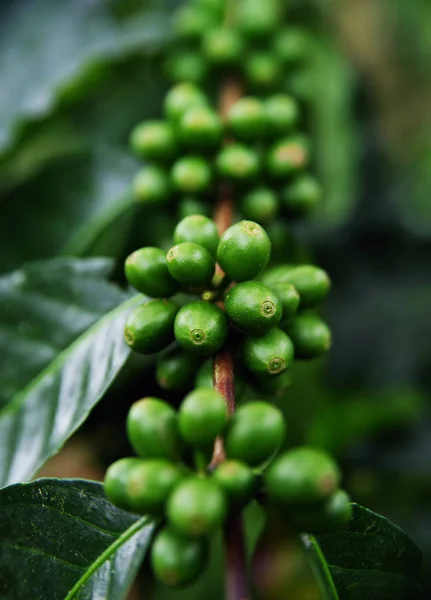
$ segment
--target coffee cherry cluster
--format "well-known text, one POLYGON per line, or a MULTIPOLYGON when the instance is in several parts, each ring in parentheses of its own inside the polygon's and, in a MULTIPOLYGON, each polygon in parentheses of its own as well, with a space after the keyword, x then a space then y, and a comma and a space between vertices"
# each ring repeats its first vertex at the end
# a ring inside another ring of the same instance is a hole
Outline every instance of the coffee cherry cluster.
POLYGON ((151 562, 155 576, 166 585, 177 586, 192 582, 204 569, 208 558, 209 536, 224 524, 229 515, 240 510, 255 497, 262 504, 271 503, 280 508, 288 520, 301 531, 315 532, 332 531, 345 525, 351 517, 351 506, 347 494, 339 489, 340 475, 337 465, 324 452, 308 447, 301 447, 277 454, 285 438, 286 428, 283 416, 279 409, 263 401, 251 402, 240 407, 232 417, 228 415, 224 397, 213 389, 197 388, 186 396, 177 411, 164 401, 156 398, 143 398, 131 407, 127 420, 127 431, 130 443, 138 456, 119 460, 108 469, 105 480, 106 496, 116 505, 136 513, 147 514, 160 519, 162 524, 152 543, 151 562), (222 437, 227 458, 219 463, 211 460, 214 443, 217 437, 222 437))

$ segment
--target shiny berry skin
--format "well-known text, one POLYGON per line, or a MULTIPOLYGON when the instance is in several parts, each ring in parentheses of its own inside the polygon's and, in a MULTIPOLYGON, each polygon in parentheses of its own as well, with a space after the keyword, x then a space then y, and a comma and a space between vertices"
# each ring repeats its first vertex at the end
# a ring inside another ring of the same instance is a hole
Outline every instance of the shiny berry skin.
POLYGON ((233 280, 239 282, 246 281, 252 279, 259 274, 269 261, 271 249, 271 243, 264 229, 258 224, 252 221, 243 220, 227 229, 222 236, 219 243, 217 253, 217 261, 225 273, 233 280))
POLYGON ((176 314, 178 309, 172 302, 167 300, 155 299, 144 303, 137 307, 129 316, 126 322, 125 333, 125 341, 134 351, 146 354, 151 354, 159 351, 165 348, 173 339, 173 327, 176 314))
POLYGON ((278 297, 281 303, 283 313, 281 322, 284 323, 288 321, 297 311, 300 303, 300 296, 295 286, 287 282, 280 282, 270 286, 274 291, 278 297))
POLYGON ((294 527, 300 531, 314 534, 321 533, 330 533, 344 528, 348 525, 353 513, 352 505, 348 494, 343 490, 336 490, 332 496, 322 504, 307 506, 292 507, 288 513, 289 521, 294 527))
POLYGON ((291 138, 286 138, 278 142, 268 151, 267 160, 267 169, 269 174, 276 180, 286 180, 293 174, 303 169, 308 166, 310 158, 308 145, 301 139, 293 137, 291 138))
POLYGON ((305 216, 311 213, 319 204, 322 198, 322 190, 321 186, 315 178, 309 175, 302 175, 290 184, 284 187, 281 193, 281 197, 282 207, 285 213, 290 216, 299 217, 305 216))
POLYGON ((230 505, 236 508, 244 506, 252 498, 255 488, 255 476, 251 468, 243 462, 236 460, 227 459, 218 466, 212 474, 212 478, 218 483, 225 493, 230 505))
POLYGON ((180 458, 183 445, 179 436, 176 411, 167 403, 157 398, 147 397, 136 402, 131 406, 127 418, 127 432, 128 438, 135 452, 143 458, 161 458, 175 461, 180 458))
POLYGON ((169 524, 179 533, 191 537, 199 537, 208 534, 222 524, 225 518, 227 510, 227 501, 221 487, 213 479, 194 477, 190 477, 177 486, 168 500, 166 514, 169 524))
POLYGON ((203 286, 210 283, 215 271, 215 258, 202 246, 192 242, 183 242, 172 247, 168 252, 166 256, 168 270, 172 277, 179 282, 185 285, 192 286, 203 286))
POLYGON ((169 200, 172 192, 168 174, 160 167, 153 165, 147 165, 138 172, 133 181, 133 192, 138 202, 148 206, 156 206, 166 204, 169 200))
POLYGON ((183 390, 189 388, 197 370, 197 359, 192 355, 186 353, 179 349, 175 349, 158 359, 156 370, 156 381, 161 388, 167 390, 183 390))
POLYGON ((190 108, 197 106, 208 106, 208 102, 206 96, 199 87, 191 83, 181 83, 176 85, 170 90, 166 96, 164 106, 164 111, 167 118, 175 123, 177 123, 190 108))
POLYGON ((290 66, 294 63, 302 61, 309 55, 311 48, 311 41, 309 36, 304 30, 289 28, 280 31, 275 37, 273 41, 273 51, 278 58, 285 64, 290 66))
POLYGON ((217 228, 213 220, 205 216, 199 215, 191 215, 178 223, 174 231, 173 240, 176 245, 185 242, 192 242, 201 245, 214 256, 216 255, 219 239, 217 228))
POLYGON ((276 89, 279 83, 283 73, 281 65, 277 58, 273 55, 267 52, 259 51, 250 55, 244 67, 245 76, 250 86, 259 91, 268 91, 276 89))
POLYGON ((138 513, 158 515, 162 513, 166 502, 170 494, 183 478, 183 475, 180 470, 175 464, 164 459, 151 459, 149 460, 142 460, 130 469, 127 480, 127 490, 130 501, 131 510, 138 513))
POLYGON ((218 351, 224 344, 227 338, 228 332, 228 325, 226 315, 218 306, 204 302, 194 302, 183 306, 179 311, 175 320, 174 330, 177 342, 187 351, 203 356, 212 354, 218 351))
POLYGON ((192 539, 182 536, 168 528, 163 528, 157 535, 154 540, 151 547, 151 565, 153 573, 160 582, 169 587, 178 587, 190 584, 202 573, 208 561, 209 552, 207 540, 197 539, 192 539))
POLYGON ((234 136, 239 140, 253 142, 261 139, 265 133, 266 125, 266 117, 263 103, 258 98, 250 97, 243 97, 231 106, 227 114, 227 126, 234 136))
POLYGON ((227 431, 224 437, 226 453, 229 458, 240 460, 253 467, 260 465, 272 457, 284 440, 286 428, 283 415, 279 409, 266 402, 255 401, 240 406, 230 421, 227 431))
POLYGON ((244 341, 243 355, 244 363, 249 370, 259 376, 275 376, 280 374, 292 365, 294 357, 294 348, 292 342, 285 332, 277 328, 273 328, 263 336, 259 337, 249 337, 244 341))
POLYGON ((221 120, 217 113, 210 108, 205 106, 197 106, 191 108, 184 113, 178 125, 178 135, 184 146, 199 149, 215 148, 221 141, 223 133, 223 128, 221 120))
POLYGON ((178 210, 178 218, 182 220, 183 219, 190 216, 199 215, 210 216, 211 212, 211 209, 209 204, 200 198, 192 196, 185 196, 179 201, 178 210))
POLYGON ((326 353, 330 349, 332 340, 331 331, 327 324, 316 314, 305 313, 295 316, 286 326, 286 330, 293 343, 295 350, 295 358, 306 359, 311 359, 319 357, 326 353))
POLYGON ((234 324, 244 331, 257 335, 264 334, 272 328, 278 325, 282 316, 282 305, 276 293, 266 285, 256 281, 248 281, 238 284, 231 288, 225 295, 225 309, 228 316, 234 324))
POLYGON ((330 456, 322 450, 304 446, 284 452, 273 461, 264 474, 264 479, 267 492, 270 499, 279 504, 287 506, 318 503, 327 500, 337 490, 340 480, 340 472, 338 467, 330 456))
POLYGON ((199 156, 186 156, 177 160, 174 164, 171 171, 171 178, 174 188, 185 194, 197 194, 205 192, 209 189, 212 179, 212 172, 209 163, 203 158, 199 156))
POLYGON ((217 170, 220 176, 237 183, 249 183, 253 181, 258 177, 260 170, 260 159, 256 151, 244 145, 236 144, 230 144, 221 150, 217 157, 216 164, 217 170))
POLYGON ((213 389, 203 388, 196 388, 186 396, 180 406, 178 414, 178 423, 180 435, 187 444, 197 448, 207 448, 213 445, 215 439, 222 431, 226 425, 228 417, 226 401, 223 396, 213 389))
POLYGON ((264 224, 273 220, 276 216, 278 212, 280 202, 278 194, 270 188, 259 187, 253 189, 244 195, 240 203, 241 211, 245 218, 251 220, 264 224))
POLYGON ((300 309, 308 308, 320 303, 325 299, 329 292, 331 286, 331 282, 327 273, 323 270, 313 265, 300 265, 298 266, 282 266, 273 268, 267 271, 262 278, 262 281, 271 287, 273 283, 276 285, 281 282, 290 283, 295 286, 300 296, 300 309))
POLYGON ((134 457, 129 458, 123 458, 111 464, 106 473, 104 481, 104 488, 105 494, 109 501, 115 505, 125 510, 131 510, 131 502, 129 496, 127 484, 128 484, 129 474, 132 468, 136 465, 141 463, 141 459, 134 457))
POLYGON ((177 143, 175 133, 171 125, 163 121, 153 121, 139 124, 134 128, 131 134, 131 145, 136 155, 145 159, 163 162, 169 162, 174 159, 177 153, 177 143))
POLYGON ((152 247, 147 247, 137 250, 127 257, 125 264, 125 274, 128 281, 138 291, 151 297, 164 298, 171 296, 177 292, 179 288, 178 282, 173 279, 169 272, 165 254, 161 249, 152 247))
POLYGON ((191 50, 182 50, 182 51, 170 56, 166 62, 165 67, 166 75, 174 82, 181 83, 185 81, 199 84, 204 81, 208 73, 208 66, 206 61, 199 52, 191 50))
POLYGON ((210 30, 204 35, 202 45, 202 51, 203 55, 210 64, 219 67, 231 66, 240 63, 243 57, 244 45, 242 38, 236 30, 222 27, 210 30))
POLYGON ((270 137, 280 137, 290 132, 297 124, 299 120, 299 108, 297 103, 292 97, 282 94, 272 96, 265 101, 264 105, 264 109, 266 121, 267 132, 270 137))

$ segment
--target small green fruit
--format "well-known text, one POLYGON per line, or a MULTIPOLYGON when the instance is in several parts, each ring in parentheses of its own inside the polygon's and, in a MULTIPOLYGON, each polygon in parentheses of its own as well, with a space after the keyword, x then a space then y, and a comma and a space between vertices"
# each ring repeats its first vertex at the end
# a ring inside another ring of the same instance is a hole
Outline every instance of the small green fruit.
POLYGON ((301 139, 293 137, 284 139, 278 142, 269 150, 267 158, 267 169, 272 178, 279 180, 283 180, 287 179, 293 174, 303 169, 309 165, 310 158, 308 145, 301 139))
POLYGON ((187 351, 200 355, 209 355, 218 351, 224 344, 227 338, 228 332, 228 327, 226 315, 218 306, 204 302, 194 302, 183 306, 179 311, 176 318, 174 327, 176 341, 187 351))
POLYGON ((240 282, 252 279, 266 266, 270 258, 271 244, 269 239, 265 231, 261 226, 254 222, 244 220, 232 226, 225 231, 220 240, 217 252, 217 260, 223 270, 229 277, 235 281, 240 282))
POLYGON ((178 484, 167 502, 167 518, 171 526, 181 534, 191 537, 200 537, 208 534, 221 525, 225 518, 227 510, 227 502, 221 487, 212 479, 192 477, 178 484))
POLYGON ((173 489, 179 484, 183 476, 179 468, 174 464, 164 459, 151 459, 149 460, 142 460, 131 468, 128 475, 127 484, 127 491, 132 510, 137 513, 158 515, 162 513, 166 502, 173 489))
POLYGON ((251 190, 243 196, 240 204, 243 215, 248 219, 265 224, 271 221, 276 217, 279 207, 280 201, 277 193, 270 188, 260 187, 251 190))
POLYGON ((281 64, 276 56, 268 52, 262 51, 256 51, 250 55, 244 67, 245 76, 250 86, 259 91, 271 91, 277 88, 282 77, 283 71, 281 64))
POLYGON ((268 135, 274 137, 280 137, 285 135, 291 131, 297 124, 299 120, 299 108, 297 103, 292 97, 282 94, 272 96, 265 101, 264 108, 268 135))
POLYGON ((158 384, 162 389, 169 390, 183 390, 189 388, 194 377, 197 367, 197 360, 195 356, 186 353, 178 349, 174 349, 165 355, 160 357, 157 363, 156 372, 156 379, 158 384))
POLYGON ((217 482, 223 490, 231 506, 239 508, 245 505, 252 498, 255 487, 255 476, 251 468, 243 462, 236 460, 227 459, 218 466, 213 473, 212 476, 217 482))
POLYGON ((279 409, 266 402, 251 402, 238 408, 229 424, 225 438, 225 446, 228 457, 240 460, 253 467, 260 465, 272 457, 284 440, 285 434, 285 424, 283 415, 279 409))
POLYGON ((195 106, 186 111, 181 118, 178 125, 178 131, 179 137, 185 146, 200 149, 204 149, 213 148, 222 142, 223 128, 221 120, 217 113, 210 108, 205 106, 195 106))
POLYGON ((295 350, 295 358, 308 359, 316 358, 321 356, 330 349, 332 340, 331 331, 327 324, 317 315, 308 313, 296 315, 287 325, 286 330, 293 343, 295 350))
POLYGON ((200 9, 194 6, 189 6, 187 5, 176 11, 173 30, 176 37, 187 42, 195 42, 200 40, 203 31, 205 31, 210 24, 211 26, 211 20, 210 16, 206 10, 200 9))
POLYGON ((240 63, 243 56, 244 46, 243 40, 235 29, 222 27, 210 30, 204 34, 202 48, 203 55, 211 65, 224 67, 234 65, 240 63))
POLYGON ((229 144, 221 150, 216 160, 216 166, 220 176, 237 183, 249 183, 255 180, 258 176, 260 172, 260 158, 256 151, 247 146, 238 144, 229 144))
POLYGON ((304 30, 289 28, 280 31, 273 40, 273 52, 284 64, 290 66, 295 63, 302 61, 310 55, 311 46, 312 42, 309 35, 304 30))
POLYGON ((138 124, 133 130, 131 136, 131 145, 135 153, 139 156, 148 160, 160 161, 164 163, 169 162, 174 159, 177 153, 177 143, 175 134, 171 125, 163 121, 154 121, 138 124))
POLYGON ((208 561, 208 557, 209 553, 207 540, 199 540, 183 537, 167 528, 163 528, 157 535, 152 543, 151 552, 151 564, 153 572, 157 579, 162 583, 170 587, 177 587, 191 584, 201 573, 204 569, 208 561))
POLYGON ((213 389, 203 388, 197 388, 187 395, 180 406, 178 416, 180 434, 185 442, 190 445, 197 448, 206 448, 214 443, 217 436, 221 433, 225 426, 228 418, 226 401, 223 396, 213 389))
POLYGON ((331 282, 327 273, 323 270, 313 265, 301 265, 297 266, 282 266, 273 268, 267 271, 262 278, 262 281, 271 287, 276 286, 282 282, 294 285, 300 296, 300 308, 310 308, 322 302, 328 294, 331 286, 331 282))
POLYGON ((280 300, 282 307, 282 323, 286 323, 297 311, 300 303, 300 296, 295 286, 287 282, 279 282, 270 286, 274 291, 280 300))
POLYGON ((138 250, 129 255, 125 262, 125 274, 128 282, 140 292, 149 296, 159 298, 165 298, 171 296, 177 292, 179 288, 178 282, 173 279, 169 272, 165 254, 161 249, 152 247, 146 247, 138 250))
POLYGON ((264 476, 266 488, 270 499, 282 505, 297 505, 318 503, 327 500, 337 490, 340 480, 340 471, 330 456, 324 451, 304 446, 285 452, 274 460, 267 470, 264 476))
POLYGON ((165 68, 166 74, 173 82, 180 83, 187 81, 196 84, 202 83, 205 79, 208 73, 208 65, 206 61, 199 52, 191 50, 183 50, 169 57, 165 64, 165 68))
POLYGON ((273 377, 264 376, 262 377, 254 377, 253 382, 253 387, 261 393, 262 395, 269 396, 271 400, 278 397, 282 396, 292 384, 292 372, 287 370, 277 376, 273 377))
POLYGON ((294 347, 289 337, 281 330, 277 328, 273 328, 262 337, 250 337, 246 339, 244 343, 243 354, 244 362, 248 369, 259 376, 275 376, 280 374, 291 366, 294 356, 294 347))
POLYGON ((127 432, 128 438, 135 452, 143 458, 161 458, 175 461, 180 458, 183 446, 178 433, 177 415, 175 410, 168 403, 156 398, 148 397, 134 403, 131 407, 127 417, 127 432))
POLYGON ((125 341, 134 351, 146 354, 151 354, 159 351, 165 348, 173 339, 173 327, 176 314, 178 309, 171 301, 167 300, 155 299, 144 303, 137 307, 129 316, 126 322, 125 333, 125 341))
POLYGON ((187 156, 178 159, 172 168, 171 177, 174 187, 179 191, 185 194, 197 194, 205 192, 210 188, 212 177, 211 167, 205 159, 199 156, 187 156))
POLYGON ((183 219, 187 217, 197 215, 201 215, 210 216, 211 212, 210 204, 197 197, 190 196, 182 197, 179 202, 178 209, 178 218, 183 219))
POLYGON ((236 9, 236 22, 238 27, 244 34, 248 38, 253 40, 271 37, 279 26, 282 18, 281 5, 277 2, 266 0, 254 0, 251 2, 248 0, 242 0, 238 5, 236 9))
POLYGON ((243 97, 232 105, 227 115, 227 124, 229 129, 237 139, 244 141, 253 142, 261 139, 265 133, 266 123, 266 118, 263 104, 259 99, 252 97, 243 97))
POLYGON ((228 316, 239 328, 247 332, 257 335, 263 334, 279 324, 282 314, 282 305, 276 293, 266 285, 256 281, 247 281, 236 285, 229 290, 225 296, 225 309, 228 316))
POLYGON ((292 507, 289 511, 289 520, 294 527, 300 531, 314 534, 321 533, 329 533, 346 527, 350 520, 353 513, 351 501, 347 493, 343 490, 336 490, 332 496, 321 505, 305 506, 292 507))
POLYGON ((281 193, 282 206, 286 214, 293 217, 302 217, 308 215, 317 207, 321 200, 322 196, 322 190, 320 185, 315 178, 309 175, 303 175, 285 187, 281 193))
POLYGON ((167 203, 171 196, 171 188, 168 175, 162 168, 152 165, 147 165, 138 172, 133 181, 133 191, 134 195, 138 201, 146 205, 151 206, 163 205, 167 203))
POLYGON ((172 277, 179 282, 185 285, 192 286, 204 286, 210 283, 215 271, 215 258, 202 246, 192 242, 183 242, 172 247, 168 252, 166 256, 168 270, 172 277))
POLYGON ((131 510, 131 502, 129 497, 127 484, 129 479, 129 473, 134 466, 140 464, 141 460, 135 457, 123 458, 113 463, 107 470, 104 481, 104 488, 105 494, 109 501, 115 505, 125 510, 131 510))
POLYGON ((186 111, 195 106, 207 106, 208 102, 206 97, 202 90, 197 86, 191 83, 180 83, 173 87, 168 93, 165 99, 164 110, 167 118, 177 124, 186 111))
POLYGON ((219 239, 217 228, 213 220, 205 216, 199 215, 191 215, 178 223, 174 231, 173 240, 176 245, 185 242, 192 242, 204 247, 210 254, 214 256, 216 255, 219 239))

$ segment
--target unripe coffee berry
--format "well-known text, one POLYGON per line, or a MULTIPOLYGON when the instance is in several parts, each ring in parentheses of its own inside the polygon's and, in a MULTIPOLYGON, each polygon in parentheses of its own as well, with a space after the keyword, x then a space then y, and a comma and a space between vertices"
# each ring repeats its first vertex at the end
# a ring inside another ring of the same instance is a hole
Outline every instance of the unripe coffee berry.
POLYGON ((270 188, 260 187, 252 190, 243 196, 240 206, 241 206, 241 210, 245 218, 264 224, 270 222, 276 217, 279 207, 280 201, 277 193, 270 188))
POLYGON ((300 309, 308 308, 316 305, 323 301, 329 292, 331 286, 331 282, 327 273, 323 270, 313 265, 300 265, 298 266, 284 266, 276 267, 267 271, 262 278, 262 281, 271 287, 272 284, 277 285, 282 282, 289 283, 295 286, 300 296, 300 309))
POLYGON ((177 587, 186 585, 191 583, 199 576, 206 566, 208 559, 208 544, 207 540, 201 539, 192 539, 184 537, 173 531, 167 528, 163 528, 157 535, 152 543, 151 552, 151 565, 153 573, 160 582, 170 587, 177 587))
POLYGON ((203 55, 210 64, 223 67, 237 64, 241 61, 244 49, 243 41, 241 37, 235 29, 220 27, 220 28, 209 30, 203 37, 202 49, 203 55))
POLYGON ((131 470, 135 465, 140 464, 141 460, 135 457, 123 458, 113 463, 107 470, 104 481, 104 488, 105 494, 109 501, 120 508, 127 510, 131 510, 131 502, 129 496, 128 485, 129 475, 131 470))
POLYGON ((180 83, 186 81, 196 84, 202 83, 208 74, 208 66, 206 61, 199 52, 191 50, 182 50, 182 51, 170 56, 166 62, 165 67, 167 76, 174 82, 180 83))
POLYGON ((237 508, 244 506, 252 498, 255 487, 255 476, 251 468, 243 462, 236 460, 227 459, 218 466, 212 474, 212 478, 218 483, 223 490, 231 506, 237 508))
POLYGON ((239 328, 247 332, 257 335, 263 334, 279 324, 282 314, 282 308, 281 303, 276 293, 266 285, 256 281, 247 281, 236 285, 229 290, 225 296, 225 309, 228 316, 239 328))
POLYGON ((175 134, 171 125, 163 121, 153 121, 139 124, 133 129, 131 136, 131 144, 134 151, 137 155, 148 160, 164 162, 169 162, 175 158, 177 151, 177 144, 175 134))
POLYGON ((240 282, 252 279, 266 266, 270 258, 271 244, 269 239, 265 231, 261 226, 254 222, 244 220, 232 226, 225 231, 220 240, 217 252, 217 260, 224 272, 233 280, 240 282))
POLYGON ((285 187, 281 193, 282 207, 285 213, 291 216, 299 217, 307 215, 315 209, 321 201, 322 193, 321 186, 315 178, 309 175, 302 175, 293 182, 285 187))
POLYGON ((179 201, 178 210, 178 218, 183 219, 187 217, 197 215, 201 215, 210 216, 211 212, 210 205, 199 197, 189 196, 185 196, 179 201))
POLYGON ((127 432, 128 438, 135 452, 143 458, 162 458, 175 461, 180 458, 183 445, 178 433, 177 417, 176 412, 172 407, 162 400, 156 398, 148 397, 134 403, 130 409, 127 418, 127 432))
POLYGON ((303 140, 296 138, 286 138, 276 143, 269 151, 267 157, 267 169, 269 174, 276 180, 284 180, 290 177, 292 174, 301 170, 308 166, 310 158, 308 145, 303 142, 303 140))
POLYGON ((330 349, 332 340, 331 331, 327 324, 317 315, 313 314, 305 313, 296 316, 287 324, 286 330, 293 343, 295 350, 295 358, 308 359, 316 358, 322 355, 330 349))
POLYGON ((350 520, 353 512, 351 502, 347 493, 343 490, 337 490, 331 497, 322 504, 307 506, 292 507, 288 512, 289 521, 294 527, 300 531, 314 534, 321 533, 329 533, 346 527, 350 520))
POLYGON ((258 39, 265 38, 272 35, 279 25, 281 18, 281 12, 278 3, 267 0, 253 0, 253 2, 242 0, 237 7, 236 18, 238 28, 249 38, 253 40, 258 39))
POLYGON ((202 246, 214 256, 216 255, 219 239, 217 228, 213 220, 205 216, 199 215, 192 215, 180 221, 175 228, 173 236, 173 240, 176 245, 185 242, 192 242, 202 246))
POLYGON ((308 57, 311 49, 311 41, 309 36, 304 30, 289 28, 280 31, 273 40, 273 52, 283 63, 290 66, 294 63, 302 61, 308 57))
POLYGON ((179 311, 175 320, 174 330, 176 339, 181 346, 187 351, 200 355, 209 355, 218 351, 224 344, 227 338, 228 332, 228 327, 226 315, 218 306, 204 302, 194 302, 183 306, 179 311))
POLYGON ((158 299, 156 300, 151 300, 137 307, 129 316, 126 322, 125 333, 125 341, 134 351, 146 354, 151 354, 159 351, 165 348, 173 339, 173 329, 175 317, 178 309, 171 301, 158 299))
POLYGON ((230 144, 221 150, 217 158, 216 163, 217 169, 220 176, 237 183, 248 183, 253 181, 258 177, 260 170, 260 158, 256 151, 244 145, 236 144, 230 144))
POLYGON ((277 57, 268 52, 260 51, 256 51, 250 55, 244 67, 245 76, 250 86, 255 90, 262 91, 274 90, 279 83, 282 76, 282 67, 277 57))
POLYGON ((304 446, 290 450, 277 457, 268 468, 264 476, 266 488, 269 496, 275 502, 286 506, 290 505, 311 504, 325 501, 337 490, 340 480, 340 471, 330 456, 324 451, 304 446))
POLYGON ((221 525, 225 518, 227 510, 227 504, 225 496, 220 486, 213 479, 192 477, 178 484, 167 502, 167 517, 171 526, 181 534, 191 537, 200 537, 208 534, 221 525))
POLYGON ((149 296, 159 298, 165 298, 174 294, 179 289, 179 285, 170 274, 168 268, 165 254, 161 249, 152 247, 146 247, 138 250, 129 255, 125 262, 125 274, 128 282, 140 292, 149 296))
POLYGON ((248 337, 244 343, 243 354, 244 362, 249 370, 259 376, 274 376, 278 375, 290 367, 293 362, 294 354, 294 347, 289 337, 281 330, 277 328, 273 328, 263 336, 259 337, 248 337))
POLYGON ((174 23, 174 33, 178 39, 190 42, 199 41, 202 35, 202 32, 212 23, 206 10, 187 5, 176 11, 174 23))
POLYGON ((274 291, 278 297, 282 306, 282 323, 286 323, 297 311, 300 303, 300 296, 296 288, 291 283, 285 282, 279 282, 270 286, 274 291))
POLYGON ((285 424, 283 416, 280 410, 267 402, 252 402, 240 406, 230 421, 225 437, 225 449, 229 458, 240 460, 253 467, 260 465, 272 457, 284 440, 285 434, 285 424))
POLYGON ((130 500, 131 511, 143 514, 150 514, 159 515, 163 512, 164 506, 168 497, 172 491, 182 480, 183 476, 178 466, 164 459, 152 459, 148 460, 142 460, 130 469, 127 484, 128 495, 130 500))
POLYGON ((171 175, 171 179, 174 186, 177 190, 185 194, 197 194, 202 193, 208 190, 211 184, 212 176, 211 168, 209 164, 204 158, 197 156, 187 156, 177 160, 172 168, 171 175))
POLYGON ((291 131, 297 124, 299 120, 299 108, 297 103, 292 97, 282 94, 272 96, 265 101, 264 106, 264 111, 266 122, 267 132, 269 136, 276 137, 280 137, 285 135, 291 131))
POLYGON ((138 172, 133 181, 133 191, 134 195, 138 201, 146 205, 150 206, 166 204, 171 196, 171 187, 167 173, 160 167, 153 165, 147 165, 138 172))
POLYGON ((178 136, 185 146, 193 148, 202 149, 212 148, 218 145, 221 141, 223 133, 223 128, 221 120, 217 113, 210 108, 205 106, 195 106, 186 111, 181 118, 178 125, 178 136))
POLYGON ((265 133, 266 123, 266 118, 263 104, 258 98, 248 97, 243 97, 231 106, 227 114, 227 124, 229 129, 237 139, 252 142, 261 139, 265 133))
POLYGON ((172 121, 176 123, 180 120, 186 111, 195 106, 207 106, 208 102, 206 96, 199 87, 191 83, 180 83, 172 88, 168 93, 165 99, 164 108, 166 116, 172 121))
POLYGON ((224 397, 215 390, 206 388, 197 388, 188 394, 184 399, 180 406, 178 414, 178 422, 180 434, 185 442, 190 445, 197 448, 207 448, 214 443, 215 439, 223 430, 227 422, 227 406, 224 397))
POLYGON ((168 270, 172 277, 177 281, 185 285, 192 286, 206 286, 211 280, 215 271, 215 259, 204 247, 198 244, 190 242, 183 242, 172 247, 168 252, 166 256, 168 270))
POLYGON ((156 379, 158 384, 162 389, 169 390, 183 390, 189 388, 197 369, 197 361, 196 357, 178 349, 176 349, 159 358, 156 369, 156 379))

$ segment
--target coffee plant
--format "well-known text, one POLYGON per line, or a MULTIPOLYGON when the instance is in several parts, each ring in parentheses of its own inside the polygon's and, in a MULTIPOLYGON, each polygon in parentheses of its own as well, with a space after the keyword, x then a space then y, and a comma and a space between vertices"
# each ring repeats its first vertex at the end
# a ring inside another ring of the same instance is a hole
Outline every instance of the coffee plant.
MULTIPOLYGON (((13 333, 34 339, 33 363, 15 380, 21 364, 15 355, 3 393, 0 421, 0 597, 9 600, 123 599, 140 569, 145 588, 163 597, 165 587, 195 589, 223 545, 226 599, 288 597, 282 590, 271 596, 259 579, 265 564, 281 560, 274 545, 265 543, 268 532, 278 530, 281 540, 298 549, 306 568, 311 593, 290 593, 289 598, 404 600, 419 594, 420 551, 394 523, 355 502, 343 488, 342 468, 319 444, 298 443, 285 412, 298 363, 306 369, 331 349, 332 334, 320 311, 331 290, 331 276, 313 261, 311 252, 296 234, 317 213, 325 193, 315 163, 315 142, 308 122, 309 103, 298 82, 307 64, 313 34, 291 20, 289 3, 279 0, 187 0, 169 16, 170 38, 165 40, 164 74, 170 84, 154 118, 135 124, 130 136, 131 151, 140 163, 131 181, 133 228, 148 229, 148 245, 124 246, 124 290, 107 281, 112 263, 100 258, 35 262, 0 279, 0 306, 13 325, 5 335, 6 344, 13 333), (143 394, 136 397, 121 425, 128 442, 123 455, 113 457, 102 484, 90 480, 42 478, 27 483, 88 418, 93 408, 121 378, 133 377, 145 372, 143 394), (54 310, 59 308, 67 329, 43 341, 43 328, 59 322, 54 310), (286 86, 284 73, 296 75, 286 86), (50 364, 52 347, 60 351, 50 364), (89 329, 81 335, 81 318, 89 329), (42 309, 34 302, 45 297, 42 309)), ((293 569, 286 554, 282 571, 293 569)))

